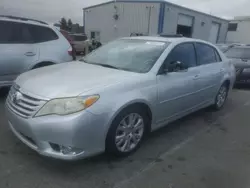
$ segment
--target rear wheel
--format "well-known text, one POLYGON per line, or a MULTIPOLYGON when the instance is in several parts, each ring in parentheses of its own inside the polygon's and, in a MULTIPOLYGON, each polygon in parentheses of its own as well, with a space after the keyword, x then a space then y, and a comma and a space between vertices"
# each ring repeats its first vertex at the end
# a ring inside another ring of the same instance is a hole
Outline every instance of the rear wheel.
POLYGON ((146 114, 141 108, 136 106, 132 106, 122 111, 114 120, 111 126, 107 136, 106 143, 106 151, 117 156, 127 156, 131 153, 138 149, 140 145, 142 140, 145 135, 149 121, 149 120, 146 114))
POLYGON ((224 105, 227 99, 229 87, 228 88, 228 84, 224 83, 220 88, 218 92, 215 100, 215 104, 213 105, 216 110, 220 110, 224 105))

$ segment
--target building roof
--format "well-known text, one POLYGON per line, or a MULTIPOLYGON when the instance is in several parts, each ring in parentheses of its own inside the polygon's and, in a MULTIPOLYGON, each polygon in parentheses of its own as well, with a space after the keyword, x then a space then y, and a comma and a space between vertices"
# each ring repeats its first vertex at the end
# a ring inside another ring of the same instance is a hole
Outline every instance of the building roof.
POLYGON ((250 21, 250 16, 235 16, 234 19, 230 20, 231 22, 236 21, 250 21))
MULTIPOLYGON (((177 7, 191 11, 195 12, 208 16, 225 21, 229 21, 229 20, 209 14, 188 8, 183 6, 168 2, 169 1, 163 0, 116 0, 117 3, 118 2, 127 2, 144 3, 164 3, 177 7)), ((107 4, 114 3, 115 1, 115 0, 111 1, 110 1, 94 5, 83 8, 83 10, 85 10, 91 8, 97 7, 107 4)))

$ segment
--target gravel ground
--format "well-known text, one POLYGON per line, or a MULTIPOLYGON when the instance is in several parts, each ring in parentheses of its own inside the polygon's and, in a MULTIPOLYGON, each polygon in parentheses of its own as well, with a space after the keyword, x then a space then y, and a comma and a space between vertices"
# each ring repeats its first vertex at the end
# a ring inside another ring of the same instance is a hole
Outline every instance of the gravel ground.
MULTIPOLYGON (((175 148, 177 148, 198 133, 208 128, 215 129, 219 129, 214 122, 222 121, 225 116, 236 113, 238 109, 242 109, 246 103, 250 100, 250 91, 234 90, 230 96, 228 101, 223 110, 219 112, 214 112, 209 109, 202 110, 178 121, 162 129, 151 134, 139 150, 128 158, 120 159, 110 158, 104 154, 90 159, 73 162, 67 162, 54 160, 40 156, 20 142, 12 133, 9 129, 7 123, 4 113, 4 104, 6 91, 2 90, 0 100, 0 162, 0 188, 10 187, 15 188, 25 187, 26 188, 79 188, 100 188, 126 186, 128 182, 140 174, 151 165, 163 161, 162 156, 169 152, 175 152, 175 148)), ((249 121, 249 119, 241 119, 241 121, 249 121)))

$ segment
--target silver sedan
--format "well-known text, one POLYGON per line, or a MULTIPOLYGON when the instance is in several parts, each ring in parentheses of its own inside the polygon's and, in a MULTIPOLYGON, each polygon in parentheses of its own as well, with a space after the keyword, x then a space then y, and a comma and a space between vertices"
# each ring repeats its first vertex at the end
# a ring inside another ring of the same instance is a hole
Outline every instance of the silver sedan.
POLYGON ((235 79, 235 68, 221 52, 213 45, 204 41, 184 38, 142 37, 132 37, 117 40, 107 44, 88 55, 80 61, 51 66, 30 71, 19 76, 11 89, 6 102, 6 110, 10 128, 17 137, 28 146, 42 155, 65 160, 74 160, 84 158, 101 153, 105 151, 120 156, 126 156, 138 149, 144 137, 150 132, 160 128, 175 120, 195 111, 212 105, 217 110, 223 107, 235 79))

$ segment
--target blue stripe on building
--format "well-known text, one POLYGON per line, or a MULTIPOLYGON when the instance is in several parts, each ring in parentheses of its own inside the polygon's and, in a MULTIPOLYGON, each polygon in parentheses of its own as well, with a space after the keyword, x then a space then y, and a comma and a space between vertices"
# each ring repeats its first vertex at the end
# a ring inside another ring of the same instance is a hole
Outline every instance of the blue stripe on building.
POLYGON ((163 31, 164 20, 165 10, 165 3, 161 3, 160 6, 159 16, 158 23, 158 34, 162 33, 163 31))

